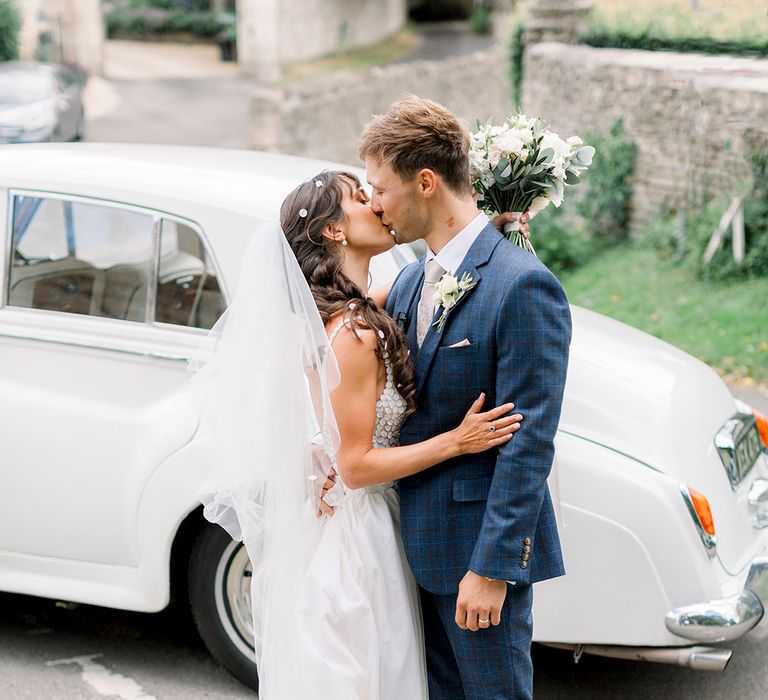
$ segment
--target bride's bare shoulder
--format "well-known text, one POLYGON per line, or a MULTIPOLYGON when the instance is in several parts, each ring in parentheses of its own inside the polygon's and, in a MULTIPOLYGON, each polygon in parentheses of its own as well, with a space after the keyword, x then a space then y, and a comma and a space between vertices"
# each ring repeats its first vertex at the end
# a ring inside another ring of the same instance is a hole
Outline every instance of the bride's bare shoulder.
POLYGON ((376 334, 374 330, 370 329, 357 327, 353 329, 349 322, 343 322, 342 314, 340 313, 331 318, 325 326, 328 337, 333 337, 332 343, 335 351, 338 355, 337 347, 346 348, 355 348, 359 351, 361 344, 365 349, 372 350, 376 350, 376 334))

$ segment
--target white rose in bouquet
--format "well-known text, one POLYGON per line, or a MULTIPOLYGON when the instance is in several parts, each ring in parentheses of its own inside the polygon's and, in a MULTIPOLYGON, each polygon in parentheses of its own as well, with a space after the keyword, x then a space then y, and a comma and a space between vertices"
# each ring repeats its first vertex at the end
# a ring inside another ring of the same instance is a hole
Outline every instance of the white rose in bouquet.
MULTIPOLYGON (((522 214, 527 211, 531 219, 551 203, 559 208, 564 198, 565 186, 578 184, 581 176, 591 164, 596 150, 591 146, 585 146, 581 138, 573 136, 565 140, 550 130, 542 119, 518 113, 511 115, 503 125, 477 124, 476 130, 471 134, 469 155, 471 176, 480 207, 492 216, 509 211, 522 214)), ((535 254, 533 246, 519 231, 520 224, 505 224, 505 233, 510 240, 535 254)))

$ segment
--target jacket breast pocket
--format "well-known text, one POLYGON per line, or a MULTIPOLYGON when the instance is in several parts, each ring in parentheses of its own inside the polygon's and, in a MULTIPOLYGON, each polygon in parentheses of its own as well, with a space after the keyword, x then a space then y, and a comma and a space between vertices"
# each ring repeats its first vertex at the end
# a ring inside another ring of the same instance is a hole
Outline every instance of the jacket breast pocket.
POLYGON ((461 502, 476 501, 482 501, 487 500, 492 481, 492 476, 459 479, 454 480, 452 485, 453 489, 453 500, 461 502))
POLYGON ((447 346, 438 347, 435 356, 433 370, 441 375, 450 374, 455 380, 460 382, 464 379, 475 382, 479 376, 480 364, 480 348, 478 344, 472 343, 465 345, 451 347, 447 346))

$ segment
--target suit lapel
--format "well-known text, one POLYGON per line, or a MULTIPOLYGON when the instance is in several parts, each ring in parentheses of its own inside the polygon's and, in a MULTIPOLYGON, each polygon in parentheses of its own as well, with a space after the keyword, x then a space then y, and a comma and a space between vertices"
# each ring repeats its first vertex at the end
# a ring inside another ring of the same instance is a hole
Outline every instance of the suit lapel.
MULTIPOLYGON (((417 379, 417 393, 421 391, 424 385, 437 349, 443 334, 459 306, 469 297, 475 293, 480 282, 480 275, 478 268, 486 264, 496 246, 502 237, 490 223, 481 232, 473 243, 458 270, 455 276, 459 280, 465 272, 469 273, 476 286, 466 292, 448 312, 440 334, 431 325, 428 330, 415 362, 417 379)), ((438 307, 432 322, 437 320, 443 311, 442 307, 438 307)), ((415 347, 415 330, 412 345, 409 338, 409 347, 415 347)), ((415 309, 412 325, 416 326, 415 309)), ((423 272, 421 276, 423 286, 423 272)))
POLYGON ((411 351, 411 355, 414 359, 417 351, 416 334, 416 327, 417 321, 416 317, 418 302, 424 278, 424 256, 417 260, 417 265, 411 275, 402 281, 402 288, 398 296, 398 302, 393 310, 393 316, 397 321, 399 314, 404 314, 406 318, 406 328, 405 333, 407 346, 411 351))

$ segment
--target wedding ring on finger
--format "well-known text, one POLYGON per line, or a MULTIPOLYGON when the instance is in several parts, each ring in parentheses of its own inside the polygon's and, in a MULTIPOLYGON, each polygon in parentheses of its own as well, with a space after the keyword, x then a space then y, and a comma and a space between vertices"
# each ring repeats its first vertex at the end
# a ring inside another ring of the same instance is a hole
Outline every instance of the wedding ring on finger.
POLYGON ((490 619, 478 619, 478 623, 481 624, 488 624, 490 623, 490 619))
POLYGON ((492 424, 488 427, 488 431, 491 432, 495 432, 496 430, 496 426, 492 424))

